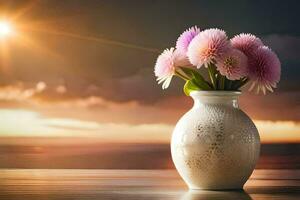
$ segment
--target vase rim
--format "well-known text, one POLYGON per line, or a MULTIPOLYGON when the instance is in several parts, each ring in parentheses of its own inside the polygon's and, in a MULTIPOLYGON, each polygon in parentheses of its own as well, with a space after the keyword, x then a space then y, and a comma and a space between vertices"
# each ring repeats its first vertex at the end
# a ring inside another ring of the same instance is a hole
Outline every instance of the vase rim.
POLYGON ((242 94, 241 91, 222 91, 214 90, 212 91, 192 91, 190 94, 190 96, 199 96, 197 95, 204 96, 238 96, 242 94))

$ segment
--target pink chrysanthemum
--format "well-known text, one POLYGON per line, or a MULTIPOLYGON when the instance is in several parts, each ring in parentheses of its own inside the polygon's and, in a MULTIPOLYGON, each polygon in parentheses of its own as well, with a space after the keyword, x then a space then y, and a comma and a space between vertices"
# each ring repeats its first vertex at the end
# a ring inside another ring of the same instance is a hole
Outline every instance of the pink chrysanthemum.
POLYGON ((182 54, 182 53, 177 50, 179 49, 175 49, 173 54, 173 58, 175 67, 192 67, 192 65, 189 60, 187 56, 185 55, 187 54, 182 54))
POLYGON ((176 44, 176 48, 181 54, 186 55, 188 48, 189 45, 193 38, 200 33, 200 29, 196 26, 195 26, 188 29, 181 34, 177 40, 176 44))
POLYGON ((187 55, 191 63, 199 68, 204 64, 205 66, 221 56, 229 50, 230 44, 227 39, 226 33, 222 30, 218 29, 208 29, 201 32, 196 36, 194 38, 189 45, 187 55))
POLYGON ((246 76, 247 72, 247 66, 248 64, 246 55, 245 55, 240 51, 236 49, 232 49, 226 53, 220 58, 217 59, 216 62, 217 60, 216 66, 217 64, 217 69, 220 73, 221 74, 231 80, 236 80, 240 79, 245 76, 246 76))
POLYGON ((261 40, 255 36, 251 34, 248 34, 242 33, 238 35, 237 35, 230 40, 233 47, 238 49, 243 52, 246 56, 251 57, 257 49, 258 47, 263 46, 263 44, 261 40))
POLYGON ((273 92, 272 86, 274 88, 275 88, 280 79, 281 71, 281 64, 277 56, 272 50, 265 46, 261 46, 255 51, 253 55, 255 55, 249 61, 249 65, 248 69, 249 77, 252 82, 252 84, 249 90, 251 90, 256 86, 256 90, 258 94, 260 90, 265 94, 267 89, 268 90, 272 92, 273 92))
POLYGON ((189 66, 191 65, 189 61, 186 56, 183 55, 173 48, 168 49, 164 50, 162 54, 158 56, 155 66, 155 68, 154 72, 156 77, 159 84, 163 82, 162 87, 164 89, 168 88, 173 76, 176 72, 176 68, 180 66, 189 66))

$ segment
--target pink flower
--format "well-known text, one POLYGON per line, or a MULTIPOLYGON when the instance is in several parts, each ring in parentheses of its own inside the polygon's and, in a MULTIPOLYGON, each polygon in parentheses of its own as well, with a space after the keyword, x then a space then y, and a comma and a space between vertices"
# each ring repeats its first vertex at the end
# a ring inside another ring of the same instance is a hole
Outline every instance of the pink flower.
POLYGON ((188 48, 189 45, 193 38, 200 33, 200 29, 196 26, 195 26, 186 30, 181 34, 177 40, 176 44, 176 48, 181 54, 186 55, 188 48))
POLYGON ((199 68, 204 64, 205 65, 206 65, 212 62, 216 59, 222 56, 229 49, 230 45, 227 39, 226 33, 222 30, 218 29, 208 29, 201 32, 196 36, 194 38, 189 45, 187 55, 191 63, 199 68))
POLYGON ((259 94, 260 90, 265 94, 267 89, 268 90, 272 92, 273 92, 272 86, 274 88, 275 88, 280 79, 281 71, 281 64, 276 54, 270 49, 266 46, 261 46, 254 52, 253 56, 249 61, 249 65, 248 69, 249 77, 252 82, 252 84, 249 90, 252 90, 256 85, 257 89, 256 90, 259 94))
POLYGON ((217 60, 216 66, 217 64, 217 69, 220 73, 222 75, 227 77, 228 79, 233 80, 237 80, 242 78, 242 77, 246 76, 247 72, 247 65, 248 67, 247 59, 246 55, 245 55, 240 51, 236 49, 232 49, 224 54, 222 57, 217 59, 216 62, 217 60))
POLYGON ((186 56, 183 55, 173 48, 168 49, 164 50, 162 54, 158 56, 155 66, 155 70, 154 71, 155 75, 157 78, 158 84, 163 83, 161 88, 165 89, 168 88, 173 76, 174 74, 175 76, 176 69, 177 67, 182 66, 189 66, 191 65, 189 61, 186 56))
POLYGON ((258 47, 263 46, 263 44, 261 40, 255 36, 251 34, 247 34, 243 33, 238 35, 237 35, 230 40, 233 47, 238 49, 244 53, 247 57, 253 56, 254 52, 256 51, 258 47))

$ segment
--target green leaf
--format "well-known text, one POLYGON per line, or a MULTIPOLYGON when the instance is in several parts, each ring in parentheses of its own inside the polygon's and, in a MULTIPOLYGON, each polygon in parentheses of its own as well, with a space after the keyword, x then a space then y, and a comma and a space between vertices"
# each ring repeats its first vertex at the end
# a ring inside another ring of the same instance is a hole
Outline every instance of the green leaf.
POLYGON ((186 82, 184 86, 184 90, 183 88, 185 94, 188 96, 190 96, 190 92, 194 91, 201 90, 198 86, 193 83, 193 81, 190 80, 186 81, 186 82))
POLYGON ((202 90, 211 90, 211 87, 204 81, 200 81, 196 79, 191 79, 190 81, 195 85, 202 90))
POLYGON ((192 83, 198 87, 203 90, 211 90, 211 86, 209 84, 202 76, 199 72, 191 68, 189 68, 181 67, 180 69, 186 74, 190 77, 192 78, 190 79, 192 83))
POLYGON ((225 76, 222 76, 221 74, 218 74, 218 85, 220 90, 225 90, 225 78, 226 80, 225 76))
POLYGON ((232 85, 233 81, 226 78, 225 81, 225 90, 232 90, 231 87, 232 89, 232 85))
POLYGON ((201 80, 205 81, 205 79, 201 76, 199 72, 191 68, 181 67, 179 68, 190 77, 201 80))

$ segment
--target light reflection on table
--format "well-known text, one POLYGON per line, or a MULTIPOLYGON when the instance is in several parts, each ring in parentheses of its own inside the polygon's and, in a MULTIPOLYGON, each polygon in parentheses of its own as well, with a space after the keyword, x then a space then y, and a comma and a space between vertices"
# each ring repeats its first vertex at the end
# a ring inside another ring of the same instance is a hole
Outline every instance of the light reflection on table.
POLYGON ((0 169, 0 199, 10 200, 29 199, 49 200, 54 199, 78 199, 82 200, 87 199, 91 200, 95 199, 99 200, 106 199, 175 199, 185 200, 216 199, 220 199, 224 200, 231 199, 249 200, 272 199, 278 199, 282 200, 287 199, 300 199, 300 170, 256 170, 246 184, 243 191, 219 191, 189 190, 180 178, 175 170, 93 170, 63 169, 59 170, 37 169, 24 170, 20 169, 10 170, 0 169))

